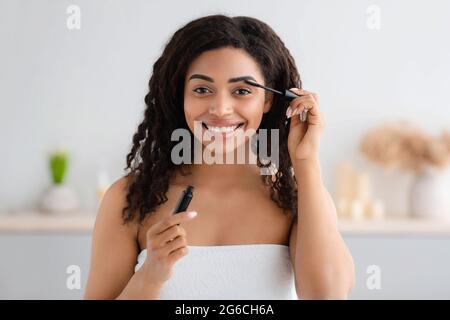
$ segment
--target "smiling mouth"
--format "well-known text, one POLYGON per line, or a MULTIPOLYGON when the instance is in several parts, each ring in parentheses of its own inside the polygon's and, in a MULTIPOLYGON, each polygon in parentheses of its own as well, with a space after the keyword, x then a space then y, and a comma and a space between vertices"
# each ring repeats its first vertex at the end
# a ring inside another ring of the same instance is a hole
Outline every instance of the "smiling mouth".
POLYGON ((240 123, 235 125, 227 126, 217 126, 209 125, 203 122, 202 123, 203 128, 204 128, 213 133, 225 133, 225 134, 234 132, 236 130, 244 125, 244 123, 240 123))

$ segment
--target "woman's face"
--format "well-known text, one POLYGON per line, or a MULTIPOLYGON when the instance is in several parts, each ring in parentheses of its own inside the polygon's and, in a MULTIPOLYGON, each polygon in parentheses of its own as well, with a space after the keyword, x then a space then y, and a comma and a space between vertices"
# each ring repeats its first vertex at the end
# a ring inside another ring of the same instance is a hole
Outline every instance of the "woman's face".
POLYGON ((235 137, 238 141, 232 144, 234 149, 227 148, 226 152, 232 151, 241 144, 249 140, 247 135, 244 140, 237 139, 238 133, 250 129, 257 130, 261 122, 263 113, 268 112, 271 105, 271 95, 266 95, 264 90, 246 84, 243 80, 250 79, 264 85, 265 83, 262 73, 256 61, 245 50, 229 47, 205 51, 193 61, 188 69, 185 81, 184 96, 184 110, 187 123, 193 134, 207 146, 214 139, 220 138, 226 144, 235 137), (194 130, 194 121, 201 130, 201 138, 198 130, 194 130), (205 136, 215 138, 205 142, 205 136))

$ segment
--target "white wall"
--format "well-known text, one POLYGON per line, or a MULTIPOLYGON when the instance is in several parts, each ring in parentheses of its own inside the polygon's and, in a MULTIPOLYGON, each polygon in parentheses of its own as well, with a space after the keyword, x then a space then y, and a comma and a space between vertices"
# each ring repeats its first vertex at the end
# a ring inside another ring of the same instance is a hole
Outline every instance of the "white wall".
MULTIPOLYGON (((330 1, 204 1, 50 1, 0 0, 0 211, 34 206, 49 181, 46 152, 59 144, 65 144, 73 155, 68 179, 80 195, 84 209, 95 207, 96 169, 102 164, 114 179, 120 176, 125 165, 125 156, 131 146, 131 137, 140 120, 144 105, 143 100, 152 65, 171 34, 185 23, 202 15, 216 13, 254 16, 270 24, 284 40, 297 62, 306 89, 319 93, 327 124, 321 148, 321 157, 324 179, 330 190, 334 190, 334 172, 337 161, 352 156, 362 132, 383 120, 404 118, 417 121, 433 132, 449 126, 450 110, 447 95, 450 88, 450 64, 445 59, 450 56, 450 44, 448 40, 450 1, 366 1, 362 0, 330 1), (66 29, 66 7, 75 3, 81 7, 81 30, 66 29), (369 30, 366 25, 368 5, 377 4, 381 10, 381 30, 369 30)), ((400 197, 387 204, 391 212, 405 211, 405 199, 400 197)))

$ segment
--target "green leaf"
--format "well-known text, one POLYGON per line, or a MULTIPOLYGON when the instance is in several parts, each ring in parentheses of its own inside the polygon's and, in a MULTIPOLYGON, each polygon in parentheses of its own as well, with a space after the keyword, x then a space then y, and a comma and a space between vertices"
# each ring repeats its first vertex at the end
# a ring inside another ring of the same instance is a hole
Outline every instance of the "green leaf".
POLYGON ((52 176, 53 183, 55 184, 59 184, 63 183, 67 171, 68 161, 68 157, 66 153, 64 152, 59 151, 57 152, 53 152, 50 156, 50 168, 52 176))

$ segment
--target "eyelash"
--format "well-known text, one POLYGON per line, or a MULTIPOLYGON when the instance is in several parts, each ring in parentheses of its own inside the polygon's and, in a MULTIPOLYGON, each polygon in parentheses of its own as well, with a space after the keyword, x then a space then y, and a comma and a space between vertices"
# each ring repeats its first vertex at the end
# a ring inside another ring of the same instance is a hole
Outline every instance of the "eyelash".
MULTIPOLYGON (((241 94, 241 96, 245 96, 246 95, 251 94, 251 91, 247 89, 241 88, 237 89, 234 91, 243 90, 247 92, 247 94, 241 94)), ((210 90, 207 88, 203 87, 199 87, 193 90, 194 92, 200 94, 204 94, 196 91, 196 90, 201 89, 205 89, 210 90)))

